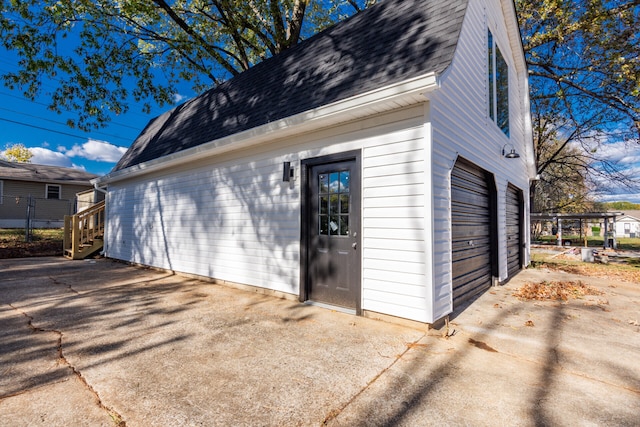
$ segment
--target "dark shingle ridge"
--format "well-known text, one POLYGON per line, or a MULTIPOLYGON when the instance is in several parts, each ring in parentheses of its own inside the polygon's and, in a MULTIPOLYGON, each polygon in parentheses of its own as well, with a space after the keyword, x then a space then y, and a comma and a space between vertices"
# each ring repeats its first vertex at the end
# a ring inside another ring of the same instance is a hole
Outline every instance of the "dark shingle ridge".
POLYGON ((311 37, 292 48, 268 59, 224 83, 150 121, 113 170, 119 170, 190 148, 243 131, 431 72, 441 74, 452 61, 468 0, 384 0, 376 5, 311 37))

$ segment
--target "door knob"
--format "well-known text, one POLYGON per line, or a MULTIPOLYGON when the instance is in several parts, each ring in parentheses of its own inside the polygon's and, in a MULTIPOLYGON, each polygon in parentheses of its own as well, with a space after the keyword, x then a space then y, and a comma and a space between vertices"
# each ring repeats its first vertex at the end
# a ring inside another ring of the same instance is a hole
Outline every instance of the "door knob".
POLYGON ((357 243, 353 242, 355 243, 352 243, 352 247, 353 249, 357 249, 357 243))

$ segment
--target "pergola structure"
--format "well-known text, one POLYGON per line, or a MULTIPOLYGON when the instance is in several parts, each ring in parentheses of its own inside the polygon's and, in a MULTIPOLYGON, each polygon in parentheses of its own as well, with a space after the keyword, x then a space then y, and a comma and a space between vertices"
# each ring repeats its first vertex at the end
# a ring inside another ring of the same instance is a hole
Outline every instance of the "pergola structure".
POLYGON ((558 246, 562 246, 563 241, 562 236, 562 220, 580 220, 580 236, 582 241, 582 224, 583 220, 602 220, 604 225, 604 248, 616 248, 617 244, 615 238, 615 228, 616 218, 625 214, 621 212, 591 212, 587 213, 531 213, 530 216, 531 221, 552 221, 557 223, 557 242, 558 246))

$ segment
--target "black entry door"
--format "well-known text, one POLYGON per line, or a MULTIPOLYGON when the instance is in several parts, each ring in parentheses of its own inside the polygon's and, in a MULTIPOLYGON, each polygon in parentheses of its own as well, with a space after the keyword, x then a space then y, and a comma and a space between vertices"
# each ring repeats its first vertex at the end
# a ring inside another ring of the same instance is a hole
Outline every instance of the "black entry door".
POLYGON ((307 296, 309 300, 358 310, 361 286, 360 257, 360 180, 356 160, 310 166, 307 186, 308 220, 306 225, 308 234, 307 242, 307 296))

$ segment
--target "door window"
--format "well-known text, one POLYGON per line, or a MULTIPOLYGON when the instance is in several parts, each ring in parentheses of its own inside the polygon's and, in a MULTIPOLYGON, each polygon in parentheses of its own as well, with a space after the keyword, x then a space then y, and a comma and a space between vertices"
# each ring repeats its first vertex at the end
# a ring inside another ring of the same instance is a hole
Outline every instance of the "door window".
POLYGON ((319 188, 318 189, 318 214, 319 234, 330 236, 349 236, 350 194, 350 171, 334 171, 336 172, 322 173, 318 175, 319 188))

